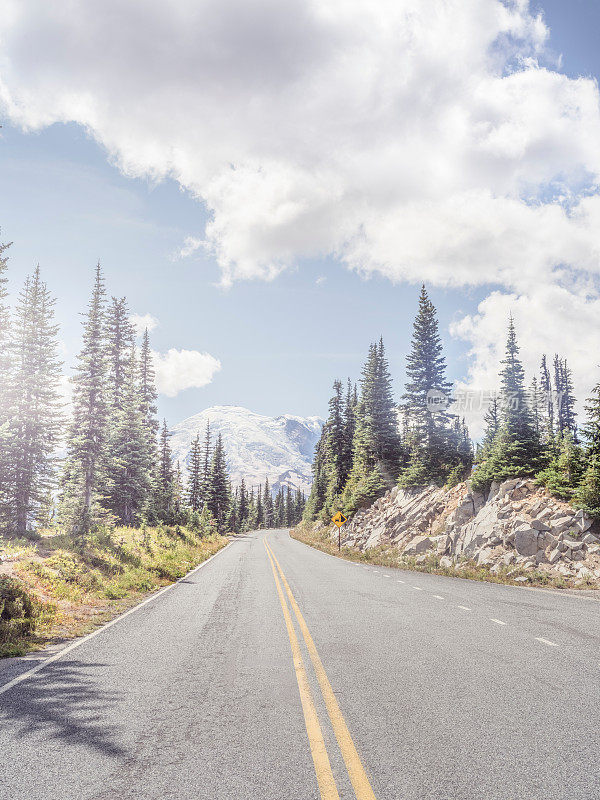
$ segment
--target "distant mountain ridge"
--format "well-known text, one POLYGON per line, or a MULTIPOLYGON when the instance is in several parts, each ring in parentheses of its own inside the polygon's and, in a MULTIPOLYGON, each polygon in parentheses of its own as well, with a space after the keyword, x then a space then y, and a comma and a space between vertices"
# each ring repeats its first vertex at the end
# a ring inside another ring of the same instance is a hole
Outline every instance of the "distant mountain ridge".
POLYGON ((312 482, 312 463, 315 445, 319 438, 323 422, 319 417, 302 417, 286 414, 275 417, 261 415, 239 406, 212 406, 186 419, 174 426, 171 431, 171 445, 175 459, 179 460, 182 466, 187 465, 192 441, 198 432, 202 439, 208 421, 214 438, 220 432, 223 437, 231 477, 234 485, 238 485, 243 477, 249 487, 264 484, 266 477, 275 491, 282 485, 308 493, 312 482))

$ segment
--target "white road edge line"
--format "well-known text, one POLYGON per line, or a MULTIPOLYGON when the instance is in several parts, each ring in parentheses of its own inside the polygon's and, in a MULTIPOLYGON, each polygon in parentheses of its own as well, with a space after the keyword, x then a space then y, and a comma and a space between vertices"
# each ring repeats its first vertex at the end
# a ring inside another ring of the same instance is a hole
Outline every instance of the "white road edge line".
POLYGON ((463 605, 458 605, 458 608, 467 611, 471 611, 472 609, 463 605))
POLYGON ((0 695, 39 672, 45 667, 57 660, 114 625, 125 618, 143 607, 191 576, 228 548, 232 542, 230 542, 181 578, 158 591, 122 614, 91 633, 77 640, 29 670, 19 675, 4 685, 0 686, 0 695))
POLYGON ((499 625, 506 625, 507 623, 501 620, 494 618, 490 618, 490 622, 491 621, 499 625))
POLYGON ((558 647, 558 644, 546 639, 542 637, 534 637, 536 640, 548 646, 557 647, 558 647))

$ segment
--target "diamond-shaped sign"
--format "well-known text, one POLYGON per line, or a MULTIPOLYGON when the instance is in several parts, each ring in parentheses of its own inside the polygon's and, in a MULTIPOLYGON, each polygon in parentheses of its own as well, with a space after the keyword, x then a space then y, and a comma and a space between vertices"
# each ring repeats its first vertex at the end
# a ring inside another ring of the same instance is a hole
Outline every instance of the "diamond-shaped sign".
POLYGON ((332 518, 332 522, 337 526, 340 527, 347 521, 347 517, 344 516, 341 512, 337 512, 332 518))

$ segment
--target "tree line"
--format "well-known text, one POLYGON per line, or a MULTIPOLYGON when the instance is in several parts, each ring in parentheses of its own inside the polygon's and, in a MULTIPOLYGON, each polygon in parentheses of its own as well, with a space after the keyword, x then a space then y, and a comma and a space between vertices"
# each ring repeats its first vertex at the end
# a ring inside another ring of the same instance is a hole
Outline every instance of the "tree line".
POLYGON ((471 477, 474 490, 488 493, 493 482, 512 477, 532 477, 562 498, 570 500, 593 515, 600 516, 600 384, 586 406, 586 424, 577 431, 572 375, 566 360, 556 355, 550 369, 545 355, 541 360, 540 373, 527 388, 513 320, 509 319, 505 359, 501 363, 499 392, 492 393, 485 417, 486 428, 482 442, 474 449, 465 421, 452 411, 451 383, 446 376, 446 365, 436 311, 423 285, 421 290, 406 367, 406 385, 399 403, 393 399, 392 382, 382 340, 370 346, 357 388, 349 379, 345 390, 340 380, 334 382, 328 417, 316 447, 313 469, 314 480, 304 519, 328 521, 338 509, 348 514, 371 503, 394 486, 452 485, 471 477))
POLYGON ((224 443, 220 433, 213 443, 209 426, 201 444, 199 436, 192 444, 190 462, 184 469, 173 460, 166 421, 160 426, 157 415, 157 393, 148 329, 144 331, 139 348, 126 299, 107 296, 100 264, 96 268, 92 292, 83 320, 82 344, 72 379, 72 411, 69 419, 63 412, 60 388, 62 362, 59 356, 58 327, 54 320, 54 302, 38 268, 26 280, 12 314, 8 301, 8 244, 0 245, 0 529, 21 534, 38 527, 56 524, 80 537, 105 524, 138 525, 144 522, 151 524, 188 525, 197 529, 237 532, 251 527, 296 524, 304 509, 304 495, 281 489, 273 499, 268 483, 248 493, 244 482, 234 490, 228 473, 224 443), (57 449, 62 444, 67 453, 59 460, 57 449))

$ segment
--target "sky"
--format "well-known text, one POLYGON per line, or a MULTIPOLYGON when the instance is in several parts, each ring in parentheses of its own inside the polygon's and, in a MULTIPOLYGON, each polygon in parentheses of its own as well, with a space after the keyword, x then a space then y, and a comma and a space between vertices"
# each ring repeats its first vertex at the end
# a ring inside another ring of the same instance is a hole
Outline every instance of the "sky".
MULTIPOLYGON (((10 279, 13 296, 36 263, 55 297, 66 375, 74 364, 95 263, 101 261, 110 295, 126 296, 139 324, 150 326, 160 388, 160 412, 172 424, 213 404, 236 404, 267 414, 325 415, 333 378, 358 377, 369 343, 383 335, 399 398, 420 285, 424 281, 438 311, 450 376, 459 391, 476 397, 496 388, 508 314, 514 314, 528 375, 534 375, 542 352, 568 357, 581 399, 600 378, 597 354, 600 329, 600 107, 598 94, 600 5, 593 0, 531 2, 490 0, 296 0, 125 2, 47 4, 39 0, 4 0, 0 32, 0 240, 11 241, 10 279)), ((475 436, 481 431, 481 409, 466 413, 475 436)))

